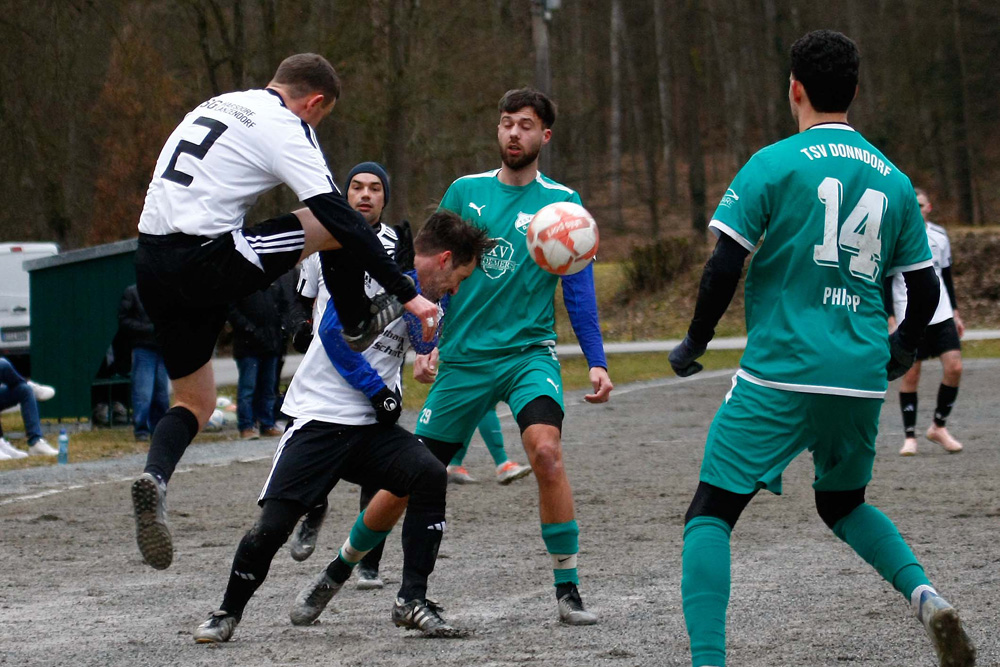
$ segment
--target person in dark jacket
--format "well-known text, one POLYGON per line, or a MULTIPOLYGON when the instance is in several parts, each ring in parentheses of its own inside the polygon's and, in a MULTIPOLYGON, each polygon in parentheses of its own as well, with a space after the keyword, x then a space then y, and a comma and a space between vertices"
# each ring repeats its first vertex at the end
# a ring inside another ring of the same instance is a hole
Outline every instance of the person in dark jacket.
POLYGON ((134 433, 136 441, 148 441, 153 430, 169 407, 169 380, 163 356, 154 336, 153 325, 140 300, 136 286, 132 284, 124 290, 119 307, 119 331, 124 337, 131 350, 131 380, 134 433))
POLYGON ((267 288, 240 299, 229 308, 229 321, 233 329, 233 355, 239 371, 237 394, 237 418, 241 439, 255 439, 261 434, 267 437, 279 436, 282 432, 275 425, 274 413, 275 393, 278 365, 286 344, 284 324, 288 306, 287 300, 280 285, 273 284, 267 288))

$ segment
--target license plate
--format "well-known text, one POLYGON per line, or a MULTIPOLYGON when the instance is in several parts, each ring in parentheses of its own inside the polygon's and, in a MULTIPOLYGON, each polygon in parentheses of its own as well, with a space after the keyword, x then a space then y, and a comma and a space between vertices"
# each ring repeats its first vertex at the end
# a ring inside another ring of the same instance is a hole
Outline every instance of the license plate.
POLYGON ((0 339, 4 342, 24 342, 28 341, 28 330, 14 330, 12 331, 3 331, 0 335, 0 339))

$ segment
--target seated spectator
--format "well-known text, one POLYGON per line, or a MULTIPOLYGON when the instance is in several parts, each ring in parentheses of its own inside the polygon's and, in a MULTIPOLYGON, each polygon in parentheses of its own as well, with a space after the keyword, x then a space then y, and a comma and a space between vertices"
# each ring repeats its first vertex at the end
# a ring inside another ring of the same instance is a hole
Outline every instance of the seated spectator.
POLYGON ((35 383, 22 377, 6 358, 0 356, 0 411, 19 404, 26 434, 28 445, 27 453, 12 446, 4 437, 0 429, 0 460, 7 460, 23 458, 29 455, 38 456, 55 456, 59 453, 42 436, 37 401, 45 401, 55 396, 55 391, 52 387, 35 383))

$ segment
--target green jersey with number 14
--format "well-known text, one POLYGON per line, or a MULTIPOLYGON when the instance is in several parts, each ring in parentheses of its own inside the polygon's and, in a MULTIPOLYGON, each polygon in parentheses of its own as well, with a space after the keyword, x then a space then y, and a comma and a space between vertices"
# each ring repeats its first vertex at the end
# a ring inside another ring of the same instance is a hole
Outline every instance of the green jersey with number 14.
POLYGON ((925 227, 910 180, 848 124, 826 122, 762 149, 741 169, 719 204, 710 226, 715 233, 725 233, 751 251, 761 242, 752 259, 744 288, 748 339, 739 375, 749 381, 783 390, 876 398, 883 397, 887 387, 886 366, 889 358, 881 282, 885 276, 932 265, 925 227))
POLYGON ((511 186, 498 181, 498 170, 461 177, 449 187, 440 204, 440 208, 453 211, 472 224, 485 228, 496 243, 495 248, 482 256, 482 264, 462 283, 458 292, 451 300, 444 322, 440 350, 441 360, 457 362, 483 360, 499 355, 516 352, 533 345, 554 343, 554 292, 560 278, 543 270, 531 259, 526 246, 526 229, 534 214, 548 204, 565 201, 581 204, 579 196, 575 191, 540 174, 526 186, 511 186))

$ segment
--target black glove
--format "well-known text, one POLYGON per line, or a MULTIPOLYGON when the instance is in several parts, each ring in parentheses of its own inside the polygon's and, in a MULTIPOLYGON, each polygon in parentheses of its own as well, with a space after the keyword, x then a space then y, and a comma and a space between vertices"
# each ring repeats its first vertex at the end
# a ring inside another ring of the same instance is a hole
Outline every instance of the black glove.
POLYGON ((307 320, 300 323, 292 337, 292 346, 295 351, 302 353, 306 352, 313 338, 312 327, 311 321, 307 320))
POLYGON ((397 240, 395 250, 395 261, 403 273, 414 269, 414 260, 415 254, 412 231, 409 222, 405 220, 398 225, 393 226, 397 234, 397 240))
POLYGON ((669 356, 669 362, 675 373, 680 377, 688 377, 702 370, 704 365, 694 361, 705 352, 705 347, 696 347, 687 335, 684 340, 672 350, 669 356))
POLYGON ((369 400, 375 410, 376 422, 382 425, 391 425, 396 423, 400 416, 402 411, 402 404, 400 394, 386 387, 384 387, 369 400))
POLYGON ((907 348, 902 342, 898 327, 889 337, 889 343, 890 357, 887 367, 887 372, 888 380, 892 381, 901 377, 911 368, 915 361, 916 357, 916 350, 907 348))

